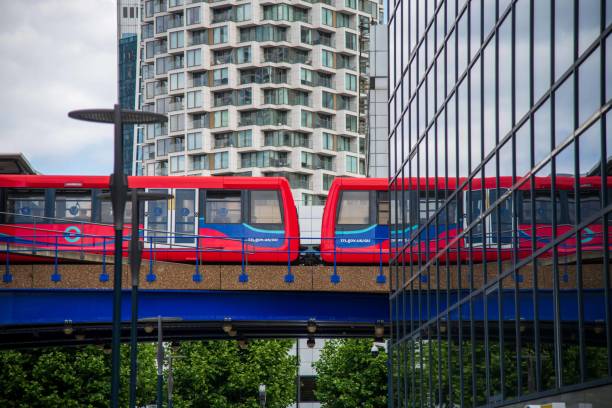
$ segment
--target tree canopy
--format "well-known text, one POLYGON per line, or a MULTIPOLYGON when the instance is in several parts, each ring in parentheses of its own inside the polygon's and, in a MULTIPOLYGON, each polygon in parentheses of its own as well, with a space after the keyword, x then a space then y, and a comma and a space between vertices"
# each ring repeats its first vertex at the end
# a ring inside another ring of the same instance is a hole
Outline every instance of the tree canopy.
POLYGON ((381 349, 376 357, 371 354, 372 341, 365 339, 343 339, 327 341, 322 349, 320 361, 313 363, 318 375, 315 394, 325 408, 353 408, 357 407, 376 408, 383 408, 387 406, 387 353, 381 349))
MULTIPOLYGON (((292 340, 264 340, 251 342, 246 350, 239 349, 236 341, 198 341, 182 343, 175 352, 168 350, 166 357, 173 355, 174 407, 258 407, 258 388, 261 383, 267 386, 267 407, 285 408, 294 401, 297 366, 296 357, 287 354, 293 344, 292 340)), ((20 408, 31 407, 59 407, 63 408, 82 407, 107 407, 110 395, 111 356, 107 354, 98 346, 72 347, 0 351, 0 406, 20 408)), ((156 344, 139 343, 137 395, 137 406, 155 404, 157 379, 156 344)), ((127 406, 129 398, 129 344, 124 344, 121 349, 120 406, 127 406)), ((164 400, 167 401, 168 359, 164 365, 164 400)))
POLYGON ((251 407, 256 408, 260 406, 258 400, 258 386, 265 383, 267 394, 267 408, 285 408, 295 400, 295 380, 297 372, 297 358, 288 354, 293 344, 293 340, 261 340, 250 342, 246 349, 240 349, 234 341, 212 341, 190 342, 181 344, 176 353, 182 357, 174 359, 174 404, 176 408, 189 407, 205 407, 218 408, 233 407, 244 408, 251 407))

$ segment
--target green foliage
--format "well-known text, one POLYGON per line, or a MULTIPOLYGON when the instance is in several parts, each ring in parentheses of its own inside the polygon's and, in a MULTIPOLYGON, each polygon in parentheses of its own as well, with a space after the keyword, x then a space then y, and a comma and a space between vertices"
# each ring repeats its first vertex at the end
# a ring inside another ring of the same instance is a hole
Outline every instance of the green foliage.
MULTIPOLYGON (((84 346, 83 347, 38 349, 23 351, 0 351, 0 387, 4 390, 0 394, 0 407, 107 407, 110 390, 110 356, 105 354, 98 346, 84 346)), ((148 395, 154 395, 146 385, 152 382, 154 390, 155 376, 151 377, 148 367, 155 367, 152 358, 155 354, 153 345, 141 344, 139 348, 140 367, 138 392, 142 403, 152 402, 148 395)), ((127 406, 129 373, 129 348, 125 344, 122 348, 122 385, 121 404, 127 406)))
POLYGON ((322 350, 320 360, 314 364, 318 375, 315 394, 325 408, 352 408, 356 407, 377 408, 383 408, 387 406, 387 355, 382 348, 376 357, 371 354, 372 341, 363 339, 343 339, 327 341, 322 350))
MULTIPOLYGON (((394 399, 399 395, 408 395, 410 406, 479 406, 516 398, 520 395, 528 395, 537 391, 536 352, 540 360, 540 390, 551 390, 556 388, 554 345, 550 343, 541 343, 537 353, 533 342, 523 342, 520 351, 521 359, 517 358, 516 344, 505 342, 502 353, 498 340, 490 340, 487 348, 484 341, 475 341, 450 342, 446 340, 433 340, 417 339, 402 344, 393 348, 391 357, 394 389, 394 399), (502 371, 504 380, 502 385, 502 371)), ((563 385, 580 384, 579 350, 578 343, 565 344, 561 352, 563 371, 563 385)), ((607 355, 605 347, 590 347, 586 348, 586 380, 605 378, 607 374, 607 355)))
POLYGON ((235 341, 212 341, 190 342, 181 344, 177 354, 184 357, 175 359, 173 363, 174 383, 174 404, 176 408, 189 407, 209 407, 214 408, 245 407, 259 407, 258 398, 258 388, 261 383, 267 386, 267 408, 284 408, 294 401, 295 391, 295 379, 297 372, 297 362, 295 357, 287 354, 294 343, 290 340, 266 340, 264 341, 251 341, 246 350, 241 350, 235 341))
MULTIPOLYGON (((187 342, 181 345, 175 354, 184 358, 177 357, 173 361, 175 407, 259 407, 257 398, 259 384, 267 384, 267 407, 284 408, 294 400, 297 364, 296 358, 288 355, 293 342, 289 340, 278 341, 252 341, 247 350, 240 350, 236 341, 187 342)), ((100 347, 92 346, 38 349, 23 351, 0 351, 0 407, 59 407, 63 408, 82 407, 107 407, 110 394, 110 380, 111 356, 104 353, 100 347)), ((138 366, 137 405, 142 406, 155 403, 157 382, 156 345, 140 343, 139 347, 138 366)), ((123 344, 121 350, 121 373, 120 406, 127 406, 129 397, 129 344, 123 344)), ((166 387, 168 366, 165 362, 164 398, 168 398, 166 387)))

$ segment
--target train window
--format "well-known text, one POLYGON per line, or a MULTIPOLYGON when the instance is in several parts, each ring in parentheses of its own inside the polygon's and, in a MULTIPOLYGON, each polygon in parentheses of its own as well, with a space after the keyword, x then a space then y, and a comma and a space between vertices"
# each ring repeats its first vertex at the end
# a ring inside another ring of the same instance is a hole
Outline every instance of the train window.
POLYGON ((370 196, 369 191, 344 191, 341 196, 340 206, 338 220, 338 225, 369 225, 370 201, 370 196))
MULTIPOLYGON (((112 224, 114 223, 112 207, 112 204, 110 200, 102 200, 100 204, 100 213, 101 223, 106 224, 112 224)), ((124 218, 124 223, 128 224, 131 223, 131 213, 132 215, 131 201, 127 201, 126 204, 124 218)))
POLYGON ((176 200, 175 205, 175 230, 176 234, 175 239, 175 243, 193 243, 195 240, 194 236, 195 232, 195 190, 185 189, 177 189, 175 193, 176 200))
POLYGON ((206 222, 210 224, 222 224, 239 223, 242 221, 241 206, 241 191, 208 191, 206 197, 206 222))
POLYGON ((60 190, 56 192, 55 205, 55 217, 64 219, 70 221, 91 221, 92 211, 92 206, 91 191, 78 191, 60 190))
POLYGON ((8 223, 33 223, 44 222, 44 219, 35 217, 44 217, 45 201, 44 191, 40 190, 24 190, 22 191, 10 191, 8 194, 8 206, 7 211, 9 214, 8 223))
POLYGON ((378 192, 377 197, 377 221, 379 225, 389 225, 389 210, 390 212, 389 203, 389 193, 385 191, 383 192, 378 192))
POLYGON ((281 224, 282 222, 280 203, 279 196, 277 191, 258 191, 256 190, 251 192, 250 208, 251 222, 255 224, 281 224))
MULTIPOLYGON (((425 192, 420 192, 419 207, 419 225, 423 225, 428 221, 429 217, 433 215, 437 209, 441 208, 447 199, 447 193, 444 189, 437 192, 437 197, 433 198, 436 196, 435 192, 430 191, 428 198, 425 192)), ((456 222, 456 202, 454 199, 446 208, 449 223, 451 224, 456 222)), ((446 224, 445 210, 444 209, 438 214, 437 218, 438 224, 446 224)))
MULTIPOLYGON (((580 222, 584 221, 594 216, 601 208, 600 195, 598 190, 583 190, 582 188, 579 192, 580 202, 580 222)), ((571 191, 568 195, 568 207, 569 223, 574 225, 577 224, 576 215, 576 206, 575 193, 571 191)))
MULTIPOLYGON (((553 214, 553 206, 551 198, 551 191, 535 191, 535 224, 552 224, 553 214)), ((522 191, 522 208, 520 220, 520 224, 530 224, 534 222, 532 212, 532 206, 531 191, 522 191)), ((561 224, 561 204, 558 194, 555 199, 555 203, 557 216, 557 223, 561 224)))

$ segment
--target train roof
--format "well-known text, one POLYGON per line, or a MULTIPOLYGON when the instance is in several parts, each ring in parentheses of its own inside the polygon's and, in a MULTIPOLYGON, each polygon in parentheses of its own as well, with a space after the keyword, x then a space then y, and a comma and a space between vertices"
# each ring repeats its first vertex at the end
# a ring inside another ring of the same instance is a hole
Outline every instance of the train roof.
MULTIPOLYGON (((384 191, 389 189, 389 181, 385 178, 336 178, 333 183, 335 188, 342 190, 365 190, 384 191)), ((403 186, 406 189, 416 189, 417 183, 420 189, 428 188, 433 190, 436 186, 440 189, 455 189, 457 185, 462 185, 467 178, 459 178, 458 184, 456 178, 453 177, 448 179, 448 183, 442 178, 405 178, 397 180, 398 184, 403 186)), ((482 179, 478 178, 471 179, 471 189, 481 189, 484 181, 484 188, 493 188, 497 186, 497 179, 492 177, 482 179)), ((598 176, 584 176, 579 178, 579 183, 581 188, 600 188, 602 179, 598 176)), ((573 189, 575 182, 575 178, 568 176, 557 176, 555 183, 558 189, 567 190, 573 189)), ((550 189, 552 184, 552 177, 534 177, 535 189, 550 189)), ((504 176, 499 178, 499 183, 500 187, 510 187, 514 184, 511 177, 504 176)), ((519 189, 530 189, 528 179, 525 179, 519 189)), ((607 182, 608 186, 612 187, 612 177, 608 177, 607 182)), ((517 180, 518 184, 522 180, 517 180)))
MULTIPOLYGON (((289 189, 289 185, 286 179, 281 177, 252 177, 198 176, 131 176, 127 178, 129 187, 136 188, 201 188, 224 189, 268 189, 272 188, 289 189)), ((0 187, 49 188, 109 188, 109 176, 50 175, 0 175, 0 187)))

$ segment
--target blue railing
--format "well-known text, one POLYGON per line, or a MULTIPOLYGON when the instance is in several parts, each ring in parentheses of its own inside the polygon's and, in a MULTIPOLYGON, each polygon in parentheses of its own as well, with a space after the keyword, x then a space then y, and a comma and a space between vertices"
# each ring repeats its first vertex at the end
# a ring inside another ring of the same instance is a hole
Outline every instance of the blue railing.
MULTIPOLYGON (((248 269, 250 256, 254 254, 275 254, 277 263, 282 264, 286 256, 287 272, 283 280, 290 284, 296 280, 292 270, 294 264, 291 262, 306 253, 319 259, 325 254, 333 254, 333 272, 330 278, 331 283, 338 284, 341 280, 338 270, 337 253, 336 246, 338 238, 304 237, 281 237, 286 244, 286 250, 282 254, 276 248, 256 247, 251 243, 252 237, 223 237, 172 232, 141 228, 138 235, 145 240, 143 258, 149 261, 149 270, 145 277, 148 282, 154 282, 157 278, 155 271, 156 262, 168 262, 162 254, 183 252, 193 254, 194 273, 191 279, 197 283, 202 282, 202 272, 206 263, 212 264, 220 262, 211 260, 206 254, 226 255, 239 254, 232 259, 241 264, 240 282, 245 283, 249 281, 248 269), (298 248, 300 240, 334 240, 332 251, 311 250, 307 251, 298 248), (206 243, 208 239, 225 242, 223 246, 206 247, 206 243), (175 242, 177 238, 193 241, 194 245, 179 244, 175 242)), ((0 227, 5 227, 5 233, 0 233, 0 243, 4 245, 5 269, 2 282, 9 283, 14 279, 11 273, 11 258, 22 263, 29 259, 23 257, 33 256, 52 258, 53 266, 52 282, 60 282, 59 263, 66 260, 97 262, 101 265, 100 281, 105 282, 109 280, 107 265, 112 262, 114 250, 114 235, 92 234, 83 232, 87 226, 92 226, 112 228, 112 225, 57 218, 29 216, 34 221, 30 224, 0 224, 0 227), (64 224, 68 226, 62 231, 48 227, 52 224, 64 224)), ((376 283, 382 285, 387 281, 384 270, 386 250, 382 247, 387 240, 383 238, 371 238, 378 250, 370 252, 342 249, 342 255, 360 254, 371 255, 378 258, 378 272, 376 283)), ((127 229, 124 238, 124 256, 128 256, 130 233, 127 229)), ((192 264, 188 260, 181 264, 192 264)))

